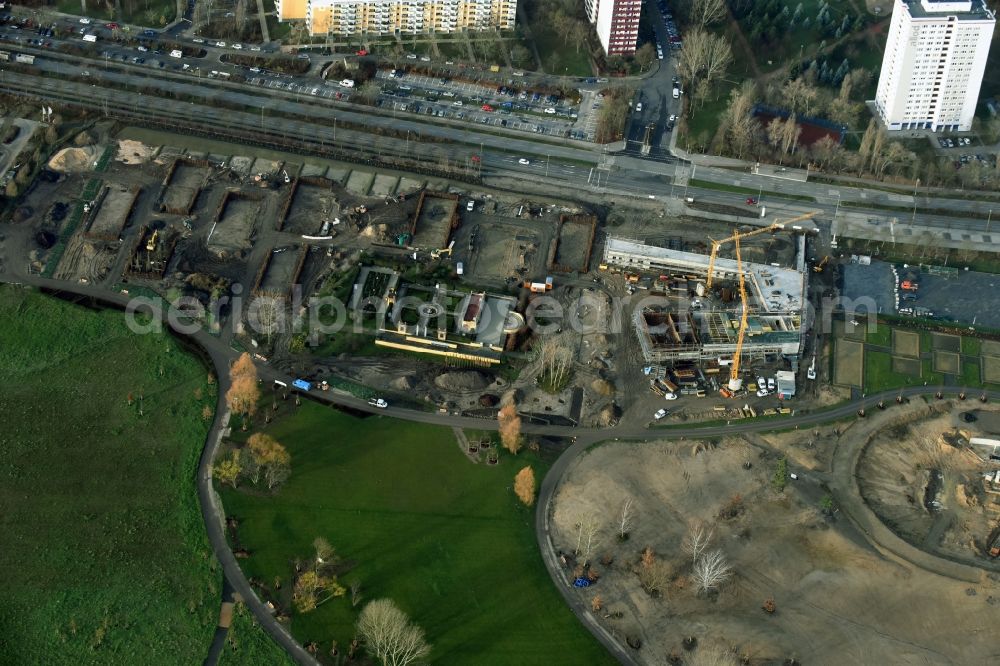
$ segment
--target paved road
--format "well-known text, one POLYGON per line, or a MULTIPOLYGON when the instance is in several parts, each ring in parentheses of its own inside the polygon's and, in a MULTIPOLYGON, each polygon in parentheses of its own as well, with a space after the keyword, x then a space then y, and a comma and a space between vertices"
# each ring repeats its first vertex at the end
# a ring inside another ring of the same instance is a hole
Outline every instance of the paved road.
MULTIPOLYGON (((536 517, 536 536, 550 576, 570 606, 589 630, 623 663, 633 663, 630 655, 599 627, 596 621, 569 591, 562 571, 557 565, 548 535, 549 505, 560 480, 573 461, 590 445, 604 439, 641 439, 653 436, 662 439, 679 439, 807 426, 853 415, 861 405, 873 407, 880 399, 890 403, 899 395, 910 397, 933 394, 938 391, 951 395, 958 393, 955 387, 920 386, 888 391, 827 409, 800 412, 781 420, 748 420, 726 425, 687 426, 650 430, 645 423, 620 423, 609 429, 525 424, 523 431, 529 434, 577 438, 549 470, 540 487, 536 517)), ((211 477, 212 463, 229 416, 224 397, 228 384, 228 367, 239 353, 219 338, 199 330, 182 334, 202 350, 214 367, 218 382, 219 395, 215 419, 199 461, 197 483, 200 505, 208 537, 226 578, 264 628, 299 664, 318 664, 274 618, 252 589, 228 545, 224 525, 224 512, 213 489, 211 477)), ((496 429, 496 421, 436 412, 424 412, 395 407, 382 410, 369 406, 365 400, 333 391, 320 393, 314 391, 308 396, 317 401, 398 418, 450 427, 496 429)), ((123 309, 129 304, 130 296, 108 291, 94 285, 71 284, 38 276, 3 275, 0 280, 90 298, 115 308, 123 309)), ((265 365, 258 368, 261 378, 268 381, 278 379, 289 382, 293 379, 265 365)), ((1000 392, 987 392, 991 400, 1000 399, 1000 392)))

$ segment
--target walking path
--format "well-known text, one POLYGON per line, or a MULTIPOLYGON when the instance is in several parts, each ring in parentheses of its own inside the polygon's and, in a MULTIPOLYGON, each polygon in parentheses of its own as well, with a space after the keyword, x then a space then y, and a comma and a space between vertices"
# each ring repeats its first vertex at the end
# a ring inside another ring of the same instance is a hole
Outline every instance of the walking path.
MULTIPOLYGON (((862 406, 876 404, 880 399, 890 403, 898 396, 905 398, 932 396, 938 392, 954 395, 956 388, 941 386, 917 386, 874 394, 826 409, 802 412, 780 420, 748 420, 727 425, 711 424, 652 429, 645 423, 623 422, 612 428, 585 428, 525 424, 524 433, 574 438, 574 442, 551 467, 540 486, 536 516, 536 536, 543 559, 552 579, 569 606, 588 629, 621 663, 635 663, 631 655, 606 632, 579 599, 571 594, 549 537, 550 504, 560 480, 573 461, 591 445, 608 439, 677 439, 718 436, 821 424, 851 416, 862 406)), ((212 464, 230 416, 224 397, 229 387, 228 367, 239 353, 229 345, 231 333, 228 326, 226 335, 215 337, 202 330, 192 333, 178 333, 202 350, 203 357, 213 365, 218 382, 218 401, 215 418, 200 458, 197 479, 199 500, 208 538, 226 579, 264 629, 299 664, 314 666, 318 663, 273 616, 253 590, 229 547, 225 534, 223 509, 212 483, 212 464)), ((306 396, 316 401, 413 421, 452 427, 492 430, 497 428, 497 421, 435 412, 422 412, 392 406, 381 410, 371 406, 362 398, 331 391, 306 396)), ((0 276, 0 281, 36 287, 48 291, 78 295, 115 309, 125 309, 130 300, 129 295, 109 292, 96 285, 68 283, 35 275, 19 276, 8 274, 0 276)), ((861 501, 855 489, 840 484, 837 493, 842 506, 849 506, 851 518, 867 526, 866 534, 881 545, 895 536, 872 515, 864 514, 852 501, 861 501)), ((927 566, 943 566, 944 574, 965 579, 974 568, 945 561, 917 550, 904 559, 927 566)), ((860 451, 856 445, 837 452, 840 458, 834 469, 852 470, 860 451)), ((293 379, 267 365, 258 368, 261 379, 267 382, 277 379, 289 382, 293 379)), ((1000 391, 983 391, 989 400, 1000 400, 1000 391)), ((162 314, 158 304, 152 303, 154 317, 162 314)))

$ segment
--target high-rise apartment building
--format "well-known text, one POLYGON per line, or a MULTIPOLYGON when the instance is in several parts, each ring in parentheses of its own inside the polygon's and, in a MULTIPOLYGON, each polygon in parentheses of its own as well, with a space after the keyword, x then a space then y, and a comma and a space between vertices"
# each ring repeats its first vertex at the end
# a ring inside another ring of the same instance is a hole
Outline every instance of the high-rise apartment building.
POLYGON ((636 49, 641 8, 641 0, 585 0, 586 15, 594 26, 599 40, 607 55, 632 55, 636 49))
POLYGON ((972 125, 995 23, 995 14, 986 7, 984 0, 895 0, 889 33, 875 100, 878 112, 888 130, 925 129, 936 131, 969 131, 972 125))
POLYGON ((280 21, 305 20, 310 35, 408 34, 439 33, 493 29, 514 29, 517 0, 277 0, 277 13, 280 21))

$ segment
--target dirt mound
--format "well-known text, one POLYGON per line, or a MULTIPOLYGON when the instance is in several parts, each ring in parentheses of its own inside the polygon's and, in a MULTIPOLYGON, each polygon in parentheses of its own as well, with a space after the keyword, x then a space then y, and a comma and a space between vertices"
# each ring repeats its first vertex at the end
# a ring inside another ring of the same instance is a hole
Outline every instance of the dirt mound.
POLYGON ((599 395, 606 396, 610 396, 615 392, 614 384, 604 379, 596 379, 591 384, 592 390, 599 395))
POLYGON ((127 165, 137 165, 142 164, 150 160, 156 153, 156 148, 147 146, 139 141, 129 140, 118 140, 118 148, 115 159, 127 165))
POLYGON ((404 391, 408 391, 414 389, 415 383, 413 376, 405 375, 395 379, 390 382, 390 387, 395 390, 404 391))
POLYGON ((445 372, 437 376, 434 381, 437 387, 444 390, 457 391, 462 391, 481 390, 492 384, 493 378, 489 375, 482 372, 470 370, 471 371, 453 371, 445 372))
POLYGON ((47 166, 54 171, 65 173, 77 173, 91 170, 98 154, 98 148, 92 145, 80 148, 66 148, 61 150, 52 157, 47 166))
POLYGON ((602 408, 598 416, 598 421, 601 426, 606 427, 614 425, 620 417, 619 411, 614 404, 610 404, 602 408))

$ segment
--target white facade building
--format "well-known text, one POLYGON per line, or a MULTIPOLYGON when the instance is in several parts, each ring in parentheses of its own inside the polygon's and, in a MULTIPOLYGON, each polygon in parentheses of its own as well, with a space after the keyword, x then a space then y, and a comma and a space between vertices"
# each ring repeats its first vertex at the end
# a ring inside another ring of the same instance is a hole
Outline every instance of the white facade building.
POLYGON ((927 129, 934 131, 969 131, 972 125, 995 23, 995 14, 986 7, 985 0, 895 0, 894 8, 875 101, 878 112, 888 130, 927 129))

